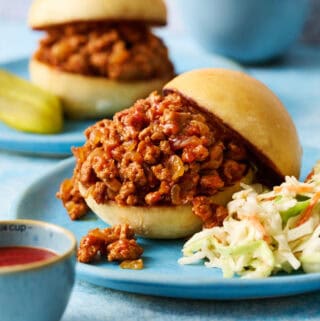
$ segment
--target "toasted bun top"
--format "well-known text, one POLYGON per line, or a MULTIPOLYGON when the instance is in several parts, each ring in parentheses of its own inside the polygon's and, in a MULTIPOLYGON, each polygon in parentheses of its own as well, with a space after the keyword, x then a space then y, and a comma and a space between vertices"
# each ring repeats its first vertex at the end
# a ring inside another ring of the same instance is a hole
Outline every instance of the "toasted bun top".
POLYGON ((242 72, 222 69, 202 69, 185 73, 176 77, 164 87, 164 93, 177 92, 190 101, 195 103, 198 107, 210 112, 214 117, 241 137, 247 144, 252 153, 256 155, 266 168, 272 170, 274 174, 280 176, 291 175, 299 177, 302 151, 295 126, 289 114, 275 94, 263 84, 257 80, 242 72))
POLYGON ((35 29, 44 29, 49 26, 74 22, 90 21, 119 20, 144 21, 149 24, 160 25, 166 24, 166 8, 163 0, 34 0, 30 8, 28 20, 30 26, 35 29))

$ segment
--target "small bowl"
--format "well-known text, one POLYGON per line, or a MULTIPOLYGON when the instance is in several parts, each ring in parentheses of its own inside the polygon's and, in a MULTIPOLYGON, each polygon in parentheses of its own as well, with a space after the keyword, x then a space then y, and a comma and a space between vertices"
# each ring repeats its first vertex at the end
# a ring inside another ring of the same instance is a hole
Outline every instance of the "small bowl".
POLYGON ((29 220, 20 220, 0 221, 0 247, 30 247, 46 249, 53 252, 58 255, 51 258, 33 263, 24 264, 0 267, 0 321, 58 321, 61 317, 67 305, 74 282, 75 278, 75 261, 76 239, 72 233, 58 226, 44 222, 29 220))
POLYGON ((277 57, 284 53, 288 48, 298 38, 301 33, 309 11, 309 0, 200 0, 176 0, 178 4, 178 8, 185 23, 186 28, 193 37, 202 47, 210 52, 221 54, 237 60, 244 63, 252 63, 263 62, 277 57))

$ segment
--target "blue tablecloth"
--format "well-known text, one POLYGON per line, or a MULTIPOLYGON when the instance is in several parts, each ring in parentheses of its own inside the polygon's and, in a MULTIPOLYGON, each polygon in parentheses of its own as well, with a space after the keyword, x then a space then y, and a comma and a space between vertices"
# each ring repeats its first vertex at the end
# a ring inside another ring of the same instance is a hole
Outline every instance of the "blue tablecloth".
MULTIPOLYGON (((131 294, 94 286, 85 282, 77 281, 68 306, 61 321, 79 321, 88 320, 92 321, 113 320, 157 320, 161 321, 182 320, 186 321, 205 320, 273 320, 320 320, 320 292, 283 298, 237 301, 204 301, 171 299, 131 294)), ((308 153, 319 153, 320 143, 320 113, 316 112, 320 109, 320 48, 314 48, 297 45, 288 52, 284 59, 271 65, 248 68, 249 72, 265 83, 278 94, 294 118, 303 144, 307 147, 308 153)), ((10 218, 12 214, 11 207, 17 195, 33 180, 58 163, 60 159, 29 156, 10 153, 0 151, 0 219, 10 218)), ((28 55, 32 52, 38 36, 30 32, 24 25, 6 21, 0 21, 0 63, 28 55)), ((305 166, 310 166, 307 153, 305 157, 305 166)), ((169 38, 169 42, 174 40, 169 38)))

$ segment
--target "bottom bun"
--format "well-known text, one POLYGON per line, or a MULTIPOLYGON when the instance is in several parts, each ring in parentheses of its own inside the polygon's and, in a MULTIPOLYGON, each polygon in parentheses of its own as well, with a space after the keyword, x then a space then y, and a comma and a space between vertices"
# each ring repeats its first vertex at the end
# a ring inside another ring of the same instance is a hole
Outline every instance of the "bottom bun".
MULTIPOLYGON (((90 194, 89 189, 86 189, 83 185, 79 184, 79 189, 81 194, 85 199, 88 206, 97 216, 109 225, 123 224, 127 224, 131 226, 137 235, 148 238, 161 239, 174 239, 186 237, 198 232, 201 228, 203 223, 200 218, 193 213, 190 205, 170 206, 120 206, 114 202, 109 202, 105 204, 98 204, 90 194)), ((249 171, 247 175, 239 182, 223 190, 211 198, 214 203, 222 205, 226 205, 231 199, 233 194, 241 189, 240 182, 248 184, 252 182, 253 176, 253 172, 249 171)))
POLYGON ((169 79, 168 78, 126 82, 122 81, 117 81, 101 77, 95 77, 85 76, 78 74, 64 72, 51 67, 32 58, 29 65, 31 79, 33 83, 46 90, 58 96, 62 101, 65 113, 71 118, 96 118, 110 116, 118 111, 131 106, 137 99, 146 97, 151 92, 155 90, 160 90, 169 79))

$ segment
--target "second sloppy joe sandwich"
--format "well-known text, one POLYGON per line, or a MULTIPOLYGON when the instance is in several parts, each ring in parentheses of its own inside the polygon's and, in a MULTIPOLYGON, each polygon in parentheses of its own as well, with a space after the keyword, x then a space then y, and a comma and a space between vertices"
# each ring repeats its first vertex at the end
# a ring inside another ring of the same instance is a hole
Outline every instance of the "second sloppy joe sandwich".
POLYGON ((169 59, 167 49, 163 42, 150 31, 151 26, 160 26, 166 24, 166 8, 163 0, 34 0, 29 13, 29 24, 33 29, 46 31, 46 35, 41 40, 39 46, 30 63, 30 75, 33 82, 60 97, 64 105, 66 114, 74 118, 93 118, 107 116, 131 105, 136 99, 147 96, 152 90, 159 90, 174 74, 173 66, 169 59))
POLYGON ((241 72, 221 69, 204 69, 188 72, 177 77, 165 85, 162 95, 155 93, 150 94, 147 98, 138 100, 132 107, 117 113, 112 120, 105 119, 88 128, 85 133, 87 140, 84 146, 73 149, 76 161, 73 177, 63 182, 58 193, 72 219, 80 218, 90 208, 99 216, 110 224, 127 223, 140 235, 152 238, 176 238, 189 236, 203 227, 210 227, 221 224, 228 212, 224 206, 231 198, 232 194, 240 188, 240 182, 250 183, 257 181, 271 186, 282 181, 285 175, 299 176, 301 156, 301 148, 295 127, 287 111, 276 96, 262 83, 241 72))

